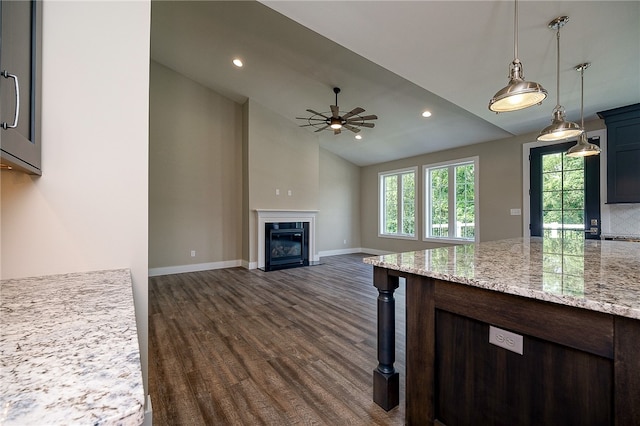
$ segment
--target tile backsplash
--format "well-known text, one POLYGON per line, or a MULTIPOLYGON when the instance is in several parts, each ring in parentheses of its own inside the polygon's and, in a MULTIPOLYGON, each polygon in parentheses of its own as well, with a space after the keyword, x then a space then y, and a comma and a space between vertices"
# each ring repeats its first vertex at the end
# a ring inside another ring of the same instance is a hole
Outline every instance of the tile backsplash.
POLYGON ((640 237, 640 204, 611 204, 603 206, 602 215, 602 235, 625 236, 629 236, 640 237))

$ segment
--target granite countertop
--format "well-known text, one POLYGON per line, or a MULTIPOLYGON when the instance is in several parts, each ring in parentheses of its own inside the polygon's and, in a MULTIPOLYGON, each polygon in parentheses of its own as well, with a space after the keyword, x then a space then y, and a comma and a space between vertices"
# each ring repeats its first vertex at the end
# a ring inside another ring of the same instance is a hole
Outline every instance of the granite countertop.
POLYGON ((478 287, 539 300, 637 319, 640 319, 640 243, 596 240, 577 240, 530 237, 455 246, 365 258, 363 262, 376 266, 478 287))
POLYGON ((112 425, 139 425, 144 419, 144 395, 130 270, 110 270, 0 281, 0 383, 0 425, 59 425, 63 424, 112 425))

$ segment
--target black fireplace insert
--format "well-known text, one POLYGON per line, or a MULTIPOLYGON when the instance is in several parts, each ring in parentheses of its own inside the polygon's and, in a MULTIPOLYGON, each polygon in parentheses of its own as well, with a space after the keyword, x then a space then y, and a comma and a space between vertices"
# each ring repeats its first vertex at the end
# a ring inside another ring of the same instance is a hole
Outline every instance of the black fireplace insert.
POLYGON ((265 261, 264 270, 269 271, 300 266, 309 266, 309 222, 275 222, 265 224, 265 261))

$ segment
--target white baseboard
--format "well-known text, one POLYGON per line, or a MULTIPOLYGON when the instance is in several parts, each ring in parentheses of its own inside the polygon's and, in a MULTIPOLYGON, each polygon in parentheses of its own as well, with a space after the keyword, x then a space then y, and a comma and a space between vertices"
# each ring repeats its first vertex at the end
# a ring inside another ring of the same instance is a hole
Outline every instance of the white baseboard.
POLYGON ((144 418, 143 422, 141 426, 152 426, 153 422, 152 417, 153 417, 152 412, 152 407, 150 395, 147 395, 145 407, 144 418))
MULTIPOLYGON (((182 273, 197 272, 202 271, 228 268, 241 266, 246 269, 258 269, 258 262, 248 262, 245 260, 232 260, 226 261, 205 263, 182 265, 166 267, 151 268, 147 271, 149 277, 182 273)), ((321 251, 314 261, 320 261, 320 257, 332 256, 344 254, 365 253, 375 255, 382 255, 390 253, 389 251, 383 251, 374 249, 358 248, 350 248, 346 249, 341 249, 321 251)))
POLYGON ((394 252, 382 250, 367 248, 361 248, 360 251, 361 253, 365 253, 375 255, 384 255, 389 254, 394 252))
POLYGON ((389 254, 389 251, 383 251, 374 249, 358 248, 347 248, 349 249, 344 249, 328 250, 319 252, 320 257, 331 256, 346 254, 363 253, 375 255, 380 255, 389 254))
POLYGON ((227 261, 205 263, 184 265, 166 267, 152 268, 149 269, 148 274, 151 278, 153 276, 168 275, 182 273, 195 272, 209 270, 219 269, 243 266, 243 261, 239 260, 233 260, 227 261))
POLYGON ((320 258, 324 257, 331 256, 346 254, 360 253, 362 249, 358 248, 348 248, 346 249, 341 249, 329 250, 321 251, 319 252, 319 256, 320 258))

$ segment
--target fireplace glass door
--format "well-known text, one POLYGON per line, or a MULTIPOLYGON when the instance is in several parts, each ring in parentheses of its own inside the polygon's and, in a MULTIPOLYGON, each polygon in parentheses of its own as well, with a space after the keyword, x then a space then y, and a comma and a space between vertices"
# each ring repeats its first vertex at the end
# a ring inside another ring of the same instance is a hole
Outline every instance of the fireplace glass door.
POLYGON ((290 267, 308 265, 308 240, 306 223, 290 222, 292 223, 267 223, 265 229, 265 271, 290 267))

